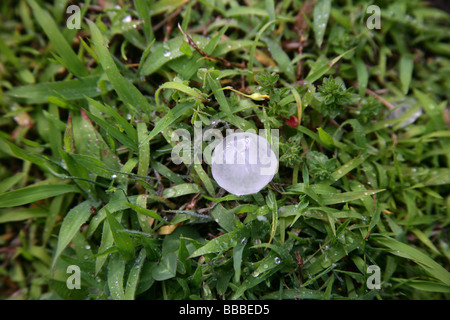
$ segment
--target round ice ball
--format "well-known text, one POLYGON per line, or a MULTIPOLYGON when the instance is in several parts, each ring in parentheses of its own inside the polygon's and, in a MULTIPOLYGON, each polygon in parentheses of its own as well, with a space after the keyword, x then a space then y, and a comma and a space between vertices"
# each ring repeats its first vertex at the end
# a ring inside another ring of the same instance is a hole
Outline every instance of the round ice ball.
POLYGON ((245 195, 257 193, 271 181, 277 170, 278 166, 278 160, 269 143, 265 138, 253 133, 247 132, 240 132, 229 135, 216 146, 213 153, 211 167, 213 177, 220 186, 230 193, 237 195, 245 195))

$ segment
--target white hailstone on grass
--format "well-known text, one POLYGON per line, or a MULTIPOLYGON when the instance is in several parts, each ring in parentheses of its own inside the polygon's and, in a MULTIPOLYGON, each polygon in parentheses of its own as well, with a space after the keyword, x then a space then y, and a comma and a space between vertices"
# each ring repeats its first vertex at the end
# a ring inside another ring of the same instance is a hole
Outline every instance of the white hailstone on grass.
POLYGON ((264 138, 256 134, 247 132, 239 132, 229 135, 215 147, 213 155, 211 168, 213 177, 222 188, 231 193, 239 196, 257 193, 271 181, 277 170, 278 166, 278 161, 268 141, 264 138))
POLYGON ((401 117, 405 117, 404 118, 399 128, 401 128, 405 127, 410 124, 414 123, 422 114, 422 108, 421 108, 416 105, 415 106, 415 101, 409 100, 410 101, 405 101, 397 106, 387 115, 386 119, 396 119, 401 117), (403 115, 407 114, 407 116, 403 115))

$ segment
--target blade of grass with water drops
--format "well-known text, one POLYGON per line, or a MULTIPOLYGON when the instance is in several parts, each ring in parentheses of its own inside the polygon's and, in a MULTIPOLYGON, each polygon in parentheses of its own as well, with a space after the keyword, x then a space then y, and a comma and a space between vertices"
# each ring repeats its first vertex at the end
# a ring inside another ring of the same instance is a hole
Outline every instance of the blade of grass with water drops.
POLYGON ((195 104, 192 102, 184 102, 179 104, 168 112, 161 120, 157 122, 157 123, 153 129, 148 135, 140 144, 145 144, 153 138, 158 134, 167 128, 179 118, 190 108, 195 104))
POLYGON ((30 186, 16 190, 0 194, 0 208, 15 207, 56 196, 68 193, 78 193, 81 191, 77 186, 68 184, 50 184, 48 185, 38 185, 30 186))
POLYGON ((139 90, 128 80, 123 77, 120 73, 110 53, 107 48, 107 40, 104 38, 96 24, 88 19, 89 26, 91 33, 93 42, 100 62, 104 71, 115 90, 123 102, 149 113, 153 109, 147 100, 139 90))
POLYGON ((143 264, 144 264, 146 256, 146 252, 145 249, 141 249, 141 250, 137 258, 132 265, 128 276, 127 283, 125 291, 124 299, 127 300, 134 300, 137 286, 138 284, 139 278, 143 264))
POLYGON ((375 237, 375 241, 388 248, 392 254, 411 260, 418 264, 421 267, 432 277, 438 280, 444 284, 450 287, 450 273, 439 264, 431 258, 417 249, 409 245, 384 235, 379 236, 375 237))
POLYGON ((306 78, 305 77, 305 82, 313 83, 320 78, 327 72, 343 57, 351 52, 357 48, 355 47, 330 60, 328 62, 321 65, 314 69, 311 69, 310 74, 309 72, 306 78))
POLYGON ((64 219, 60 229, 56 250, 53 259, 52 265, 52 269, 54 269, 55 264, 58 259, 64 250, 78 231, 82 224, 86 222, 89 218, 91 214, 90 208, 94 205, 89 201, 84 201, 73 208, 68 212, 64 219))
POLYGON ((124 228, 116 218, 105 208, 107 218, 114 240, 115 244, 124 260, 131 260, 134 255, 134 246, 131 237, 127 233, 123 232, 124 228))
POLYGON ((108 285, 111 296, 114 300, 125 300, 125 297, 123 285, 124 280, 125 268, 125 262, 119 254, 115 253, 111 257, 108 264, 108 285))
POLYGON ((327 24, 329 19, 331 7, 331 0, 319 0, 317 4, 315 5, 313 13, 313 29, 317 46, 321 48, 323 40, 327 24))
POLYGON ((324 205, 328 205, 341 203, 353 201, 358 200, 365 196, 372 195, 386 190, 382 189, 379 190, 355 191, 346 192, 333 194, 326 197, 322 197, 322 202, 324 205))

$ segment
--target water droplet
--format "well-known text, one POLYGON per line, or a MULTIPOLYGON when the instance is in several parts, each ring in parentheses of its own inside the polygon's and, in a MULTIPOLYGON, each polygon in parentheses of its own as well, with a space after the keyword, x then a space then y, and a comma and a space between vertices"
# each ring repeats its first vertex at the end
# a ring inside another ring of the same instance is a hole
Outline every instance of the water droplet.
POLYGON ((274 261, 276 264, 280 264, 281 263, 281 259, 279 257, 275 257, 274 260, 274 261))
POLYGON ((91 248, 89 244, 88 243, 85 247, 86 250, 90 250, 91 248))
POLYGON ((110 177, 114 179, 117 178, 117 175, 114 174, 110 177))
POLYGON ((258 215, 257 218, 257 220, 264 222, 268 221, 267 220, 267 217, 266 217, 262 215, 258 215))

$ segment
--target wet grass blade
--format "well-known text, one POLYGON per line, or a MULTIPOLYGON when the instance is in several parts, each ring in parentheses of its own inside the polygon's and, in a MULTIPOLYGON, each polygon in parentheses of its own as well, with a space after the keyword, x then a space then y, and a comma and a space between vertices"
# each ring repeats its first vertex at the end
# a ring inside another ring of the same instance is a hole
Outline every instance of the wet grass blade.
POLYGON ((207 99, 206 95, 201 92, 197 89, 192 88, 184 84, 177 82, 166 82, 158 88, 159 89, 155 92, 155 96, 156 106, 160 106, 159 98, 159 94, 162 89, 170 89, 180 91, 184 93, 201 101, 206 101, 207 99))
POLYGON ((387 236, 378 236, 374 239, 382 245, 390 249, 390 252, 393 254, 413 261, 423 268, 430 276, 438 280, 444 284, 450 287, 450 273, 446 270, 439 264, 428 256, 417 249, 409 245, 394 239, 387 236))
POLYGON ((146 252, 145 249, 141 249, 141 250, 137 258, 131 267, 130 272, 128 276, 127 283, 125 291, 124 299, 127 300, 134 300, 135 296, 135 294, 143 264, 144 264, 146 256, 146 252))
POLYGON ((152 218, 162 222, 165 223, 167 223, 167 221, 165 220, 158 214, 152 210, 147 209, 130 203, 124 203, 138 213, 152 218))
POLYGON ((314 6, 313 17, 313 29, 317 46, 320 47, 322 46, 324 36, 327 24, 329 19, 331 7, 331 0, 321 0, 314 6))
POLYGON ((0 194, 0 208, 10 207, 14 207, 30 203, 36 201, 68 193, 79 193, 80 189, 76 186, 67 184, 51 184, 49 185, 41 185, 31 186, 16 190, 0 194))
POLYGON ((333 59, 313 70, 309 73, 305 79, 306 82, 313 83, 327 73, 342 57, 356 49, 356 47, 347 51, 333 59))
POLYGON ((414 64, 413 57, 408 55, 402 55, 399 62, 399 77, 402 91, 405 95, 408 93, 413 74, 414 64))
POLYGON ((100 62, 104 71, 115 90, 123 102, 146 112, 150 112, 152 108, 147 100, 137 88, 128 80, 121 75, 112 57, 107 48, 107 40, 104 38, 99 29, 92 21, 88 20, 93 42, 100 62))
POLYGON ((170 110, 155 126, 151 132, 148 135, 141 143, 140 141, 140 145, 145 144, 162 131, 166 129, 168 127, 179 118, 190 108, 194 105, 193 104, 192 102, 184 102, 179 104, 174 108, 170 110))
POLYGON ((372 195, 383 191, 385 190, 369 190, 365 191, 355 191, 340 193, 330 195, 327 197, 323 197, 322 200, 323 204, 328 205, 347 202, 358 200, 364 197, 365 196, 372 195))
POLYGON ((123 285, 124 280, 125 268, 125 262, 119 254, 113 254, 109 262, 108 267, 108 284, 109 290, 111 295, 114 300, 125 300, 125 297, 123 285))
POLYGON ((86 222, 89 218, 91 214, 92 203, 89 201, 84 201, 70 210, 65 217, 61 226, 58 238, 58 241, 52 264, 52 270, 54 267, 56 262, 64 250, 73 238, 78 231, 82 224, 86 222))
POLYGON ((48 97, 57 96, 62 96, 68 100, 75 100, 82 99, 85 97, 89 97, 93 98, 98 96, 101 94, 97 87, 97 83, 99 80, 99 76, 90 76, 82 79, 78 79, 54 82, 46 83, 41 83, 17 87, 15 87, 6 92, 7 95, 19 99, 35 104, 40 103, 48 103, 48 97))
POLYGON ((123 227, 111 213, 105 207, 106 216, 116 245, 123 259, 127 261, 132 259, 134 255, 134 248, 133 243, 131 238, 128 234, 123 231, 125 230, 123 227))
POLYGON ((139 154, 138 171, 138 175, 145 176, 149 175, 148 174, 149 167, 150 163, 150 146, 149 142, 145 143, 141 143, 148 137, 148 132, 146 123, 145 122, 141 122, 137 124, 137 137, 139 140, 139 154))

